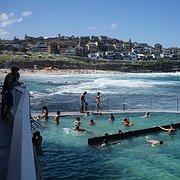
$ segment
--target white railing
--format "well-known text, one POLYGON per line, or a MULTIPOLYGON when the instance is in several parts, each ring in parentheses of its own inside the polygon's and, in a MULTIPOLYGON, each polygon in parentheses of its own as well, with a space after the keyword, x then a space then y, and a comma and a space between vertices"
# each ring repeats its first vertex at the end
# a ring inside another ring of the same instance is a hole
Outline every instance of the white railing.
POLYGON ((30 115, 29 111, 30 105, 30 98, 29 91, 20 87, 17 87, 14 91, 14 105, 13 112, 15 113, 14 117, 14 121, 11 146, 9 162, 7 176, 7 180, 35 180, 36 178, 36 173, 34 159, 33 147, 32 142, 32 138, 30 120, 30 115))

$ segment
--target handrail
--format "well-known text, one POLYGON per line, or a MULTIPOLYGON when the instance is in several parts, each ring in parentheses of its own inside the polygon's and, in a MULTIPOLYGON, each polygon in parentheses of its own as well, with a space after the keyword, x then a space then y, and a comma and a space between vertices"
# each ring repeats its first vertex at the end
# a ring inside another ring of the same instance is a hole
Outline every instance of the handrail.
MULTIPOLYGON (((180 111, 179 105, 180 106, 179 96, 169 96, 161 95, 157 96, 157 95, 148 96, 144 96, 136 94, 131 94, 133 95, 119 95, 110 97, 107 97, 101 100, 100 104, 101 110, 121 110, 125 112, 128 111, 133 110, 131 111, 142 109, 150 111, 154 110, 152 109, 159 110, 163 110, 161 109, 175 111, 180 111)), ((79 112, 81 106, 79 98, 68 101, 58 102, 58 105, 61 110, 61 111, 65 111, 68 109, 69 112, 75 111, 79 112)), ((88 111, 94 111, 96 108, 96 101, 93 99, 88 99, 87 97, 88 107, 88 111)))
POLYGON ((16 110, 16 108, 15 107, 15 112, 13 129, 12 140, 11 145, 9 162, 7 176, 7 180, 25 180, 23 179, 30 180, 35 180, 36 178, 36 173, 34 159, 33 147, 32 142, 32 138, 29 114, 30 95, 28 90, 19 87, 15 89, 15 106, 17 102, 19 102, 16 110), (17 99, 16 94, 17 92, 19 95, 20 99, 17 99))

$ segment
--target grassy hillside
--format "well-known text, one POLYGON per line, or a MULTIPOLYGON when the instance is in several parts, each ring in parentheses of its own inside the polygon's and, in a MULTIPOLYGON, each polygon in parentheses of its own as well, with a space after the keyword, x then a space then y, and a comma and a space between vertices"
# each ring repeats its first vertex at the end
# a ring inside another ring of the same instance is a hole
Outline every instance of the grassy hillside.
POLYGON ((21 68, 28 68, 33 69, 35 64, 36 66, 37 64, 37 68, 40 69, 51 66, 51 67, 59 69, 89 69, 104 70, 108 70, 126 72, 172 72, 178 70, 174 68, 176 68, 180 65, 180 61, 172 61, 168 60, 164 61, 163 60, 159 61, 138 61, 134 62, 128 61, 114 61, 92 60, 88 58, 69 58, 61 56, 56 56, 52 57, 47 54, 42 54, 44 55, 40 56, 34 54, 30 56, 26 57, 22 55, 8 55, 10 54, 2 55, 1 53, 0 58, 0 68, 2 68, 14 66, 18 66, 21 68))

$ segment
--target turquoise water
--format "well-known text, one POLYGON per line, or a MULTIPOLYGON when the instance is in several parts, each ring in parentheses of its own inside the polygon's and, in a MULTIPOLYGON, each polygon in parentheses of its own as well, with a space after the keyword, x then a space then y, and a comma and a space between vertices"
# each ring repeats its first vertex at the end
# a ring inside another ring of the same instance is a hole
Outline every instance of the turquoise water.
POLYGON ((88 146, 88 138, 96 136, 100 136, 107 132, 111 134, 115 133, 120 129, 124 132, 139 129, 146 128, 158 125, 164 125, 172 123, 179 122, 179 114, 165 113, 152 113, 152 116, 148 118, 143 118, 143 113, 125 114, 115 114, 115 120, 113 124, 108 121, 110 115, 92 116, 87 117, 81 116, 82 128, 88 129, 89 133, 77 133, 73 131, 73 123, 76 117, 70 116, 61 118, 59 126, 53 124, 53 118, 43 124, 46 128, 42 133, 44 139, 43 142, 42 154, 40 157, 44 177, 48 179, 54 179, 58 178, 65 179, 178 179, 180 176, 180 167, 179 169, 180 155, 179 151, 180 145, 180 134, 178 129, 174 135, 170 135, 166 132, 162 131, 158 133, 147 134, 150 138, 158 140, 163 140, 165 144, 153 147, 146 141, 144 136, 139 136, 128 139, 123 139, 121 144, 113 145, 103 148, 99 146, 88 146), (136 125, 129 127, 125 127, 121 122, 125 116, 129 117, 130 121, 136 125), (90 126, 88 123, 92 117, 96 123, 96 126, 90 126))
POLYGON ((111 74, 51 75, 21 76, 21 80, 25 83, 31 94, 31 112, 35 114, 41 110, 42 106, 47 105, 51 113, 58 111, 79 111, 79 96, 81 92, 88 91, 86 98, 88 102, 90 111, 95 108, 95 96, 99 90, 101 93, 101 108, 104 110, 121 110, 124 104, 126 109, 134 112, 128 113, 114 114, 115 118, 115 122, 111 124, 108 120, 110 115, 80 117, 82 123, 81 127, 87 129, 90 133, 77 133, 73 132, 75 116, 61 117, 60 121, 60 125, 54 125, 52 116, 47 122, 42 122, 44 128, 40 129, 43 138, 42 151, 39 156, 43 175, 45 179, 140 179, 180 179, 180 170, 179 166, 180 160, 180 132, 179 128, 174 135, 169 135, 167 132, 161 131, 159 133, 147 134, 150 138, 164 141, 163 145, 153 147, 146 141, 144 136, 139 136, 128 139, 124 139, 121 144, 113 145, 103 148, 99 146, 88 146, 88 138, 96 136, 100 136, 108 132, 111 134, 115 133, 120 129, 125 132, 154 126, 180 122, 180 113, 164 113, 152 112, 152 116, 148 118, 142 118, 146 111, 161 110, 166 110, 179 111, 180 103, 179 97, 180 87, 180 73, 153 73, 139 74, 111 74), (124 127, 121 123, 124 117, 128 117, 135 125, 130 127, 124 127), (92 117, 96 123, 96 126, 89 126, 88 123, 92 117), (135 113, 135 111, 140 109, 145 111, 142 113, 135 113))

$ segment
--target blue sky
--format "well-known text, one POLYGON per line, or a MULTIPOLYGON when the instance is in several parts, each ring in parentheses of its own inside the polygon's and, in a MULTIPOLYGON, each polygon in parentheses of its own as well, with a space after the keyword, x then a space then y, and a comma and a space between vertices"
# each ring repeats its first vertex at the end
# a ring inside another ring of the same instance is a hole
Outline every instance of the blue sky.
POLYGON ((56 37, 58 34, 70 36, 103 35, 120 39, 120 40, 127 41, 131 38, 132 42, 138 42, 147 43, 153 47, 155 43, 159 43, 163 45, 163 47, 180 47, 180 22, 179 24, 180 16, 180 0, 0 0, 0 39, 13 39, 15 36, 21 39, 26 35, 38 37, 40 36, 49 37, 56 37))

